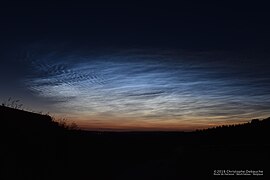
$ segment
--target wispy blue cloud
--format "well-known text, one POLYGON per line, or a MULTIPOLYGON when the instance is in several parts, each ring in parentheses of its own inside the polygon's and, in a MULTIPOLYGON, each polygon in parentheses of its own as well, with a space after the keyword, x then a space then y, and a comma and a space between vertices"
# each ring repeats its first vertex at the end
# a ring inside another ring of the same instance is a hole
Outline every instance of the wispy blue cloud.
POLYGON ((56 113, 65 113, 75 117, 87 119, 91 122, 91 118, 96 117, 122 119, 129 121, 136 119, 146 123, 150 122, 155 124, 172 121, 176 124, 186 124, 187 119, 191 125, 192 124, 227 122, 231 120, 264 116, 269 115, 270 101, 270 96, 269 92, 270 84, 270 77, 263 68, 261 72, 252 72, 252 65, 244 67, 236 63, 227 63, 231 61, 219 61, 210 60, 205 56, 195 54, 192 58, 174 53, 154 52, 140 51, 123 51, 119 53, 110 53, 100 56, 82 56, 79 54, 70 56, 65 54, 59 55, 56 53, 34 58, 31 63, 32 67, 32 71, 24 81, 28 88, 37 96, 50 99, 58 103, 54 104, 56 113), (197 61, 200 57, 207 59, 202 61, 197 61))

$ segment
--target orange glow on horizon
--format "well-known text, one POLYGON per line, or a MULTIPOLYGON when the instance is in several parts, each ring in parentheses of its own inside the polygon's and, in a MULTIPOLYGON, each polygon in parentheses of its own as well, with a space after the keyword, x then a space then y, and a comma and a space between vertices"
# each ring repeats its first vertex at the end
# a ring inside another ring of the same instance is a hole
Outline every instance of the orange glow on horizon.
POLYGON ((107 117, 77 118, 75 117, 71 119, 69 117, 68 120, 70 122, 74 122, 78 125, 80 129, 84 130, 97 131, 193 131, 199 129, 204 129, 212 127, 224 125, 244 123, 249 121, 253 118, 237 118, 237 121, 234 121, 234 119, 229 120, 225 118, 218 117, 204 118, 207 120, 202 120, 202 117, 196 117, 181 119, 170 119, 172 120, 165 119, 157 121, 154 119, 147 119, 116 117, 107 117))

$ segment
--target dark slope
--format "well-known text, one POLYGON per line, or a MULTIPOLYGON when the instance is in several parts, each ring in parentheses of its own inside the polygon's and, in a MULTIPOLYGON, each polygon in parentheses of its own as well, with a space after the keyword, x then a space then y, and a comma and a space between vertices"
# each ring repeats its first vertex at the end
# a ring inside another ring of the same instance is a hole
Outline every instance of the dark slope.
POLYGON ((36 113, 34 113, 17 109, 9 108, 11 107, 0 106, 0 114, 1 122, 2 126, 8 128, 12 128, 14 132, 15 131, 26 131, 24 132, 31 131, 37 131, 37 132, 41 131, 46 132, 50 129, 54 129, 58 127, 58 123, 54 122, 50 116, 48 115, 43 115, 36 113))
POLYGON ((1 134, 0 138, 1 142, 1 168, 0 179, 48 179, 54 176, 59 176, 61 169, 57 166, 64 166, 65 157, 63 153, 67 146, 66 131, 58 125, 58 123, 52 121, 51 117, 47 115, 42 115, 35 113, 20 110, 2 106, 0 106, 0 125, 1 134))
POLYGON ((123 133, 103 132, 72 131, 60 127, 57 123, 53 122, 50 116, 42 115, 0 106, 1 132, 1 161, 2 167, 0 175, 0 179, 96 179, 213 179, 229 179, 233 178, 237 179, 241 178, 246 179, 266 179, 269 174, 269 156, 270 144, 268 140, 270 132, 270 119, 232 126, 225 126, 194 132, 187 133, 179 132, 127 132, 123 133), (214 170, 263 170, 264 176, 256 176, 252 175, 248 176, 213 176, 214 170))

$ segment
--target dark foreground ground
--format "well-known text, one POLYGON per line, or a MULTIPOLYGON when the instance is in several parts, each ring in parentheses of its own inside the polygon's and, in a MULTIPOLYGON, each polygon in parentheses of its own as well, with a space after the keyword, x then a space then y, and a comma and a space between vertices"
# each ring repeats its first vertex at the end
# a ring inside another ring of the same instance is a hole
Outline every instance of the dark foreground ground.
POLYGON ((28 180, 59 179, 89 180, 104 179, 130 180, 181 179, 187 180, 192 179, 269 179, 270 167, 269 159, 270 145, 269 137, 270 131, 270 118, 259 121, 254 120, 250 123, 235 126, 214 128, 202 131, 188 133, 178 132, 108 133, 68 130, 53 122, 50 116, 36 114, 0 106, 0 125, 1 131, 0 138, 1 142, 0 159, 1 166, 0 173, 0 179, 24 179, 28 180), (242 175, 232 175, 228 175, 230 169, 232 174, 234 170, 242 171, 242 175), (262 175, 258 175, 262 172, 252 173, 251 171, 264 171, 262 175), (220 175, 214 175, 215 172, 220 175))

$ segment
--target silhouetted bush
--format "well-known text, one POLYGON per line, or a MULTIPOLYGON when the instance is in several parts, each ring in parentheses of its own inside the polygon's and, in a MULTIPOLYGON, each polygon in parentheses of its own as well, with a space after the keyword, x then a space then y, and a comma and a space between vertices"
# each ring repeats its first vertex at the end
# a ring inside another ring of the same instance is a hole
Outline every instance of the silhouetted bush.
POLYGON ((19 104, 19 101, 21 100, 12 100, 11 96, 10 98, 9 96, 8 100, 2 103, 2 106, 10 107, 16 109, 22 109, 23 104, 19 104))

